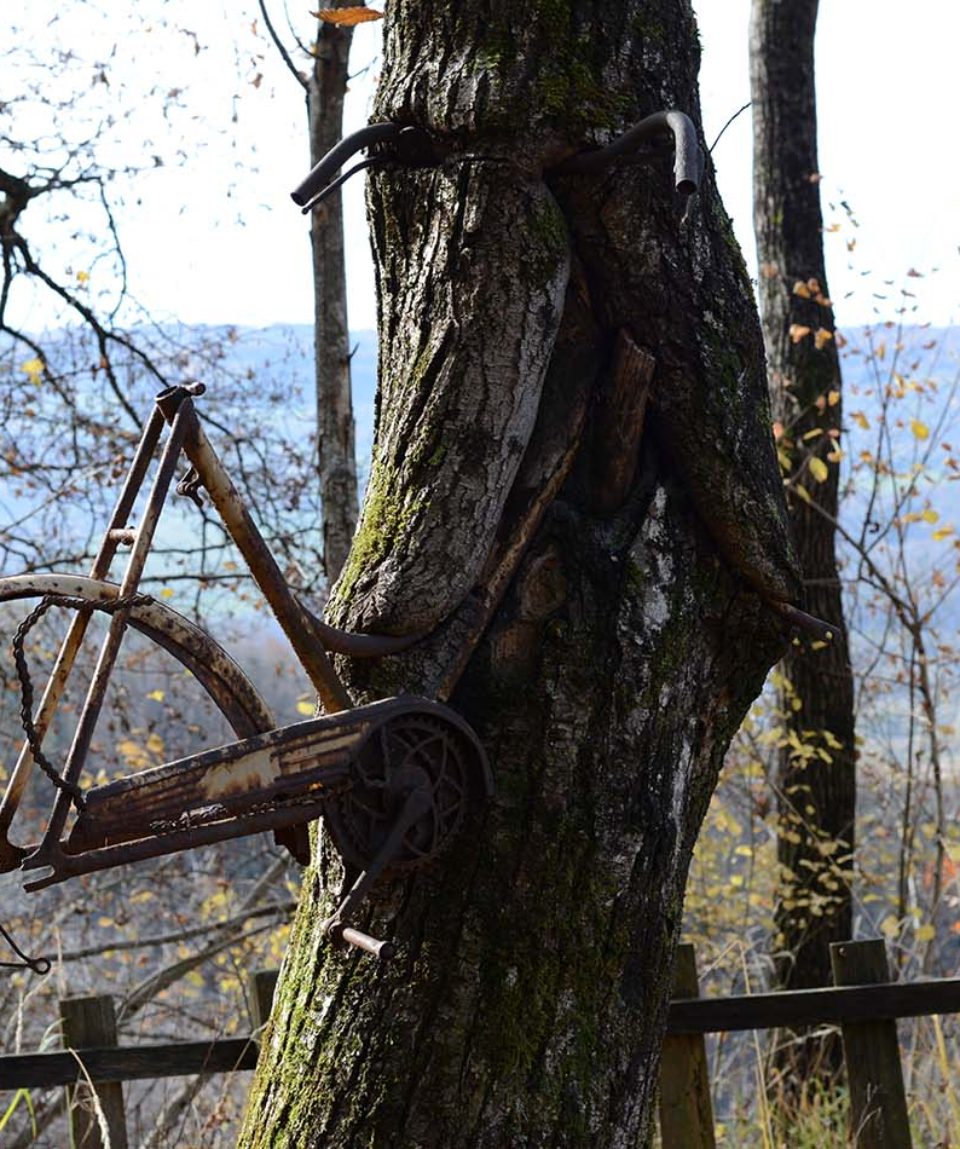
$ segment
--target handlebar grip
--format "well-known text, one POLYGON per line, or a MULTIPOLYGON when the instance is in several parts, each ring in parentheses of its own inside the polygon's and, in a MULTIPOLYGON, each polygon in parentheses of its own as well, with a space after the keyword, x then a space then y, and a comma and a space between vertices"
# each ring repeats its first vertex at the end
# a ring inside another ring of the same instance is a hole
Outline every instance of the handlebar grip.
POLYGON ((394 138, 400 134, 402 128, 397 124, 388 122, 368 125, 339 141, 315 166, 303 181, 291 194, 294 203, 302 207, 315 197, 350 157, 365 147, 394 138))

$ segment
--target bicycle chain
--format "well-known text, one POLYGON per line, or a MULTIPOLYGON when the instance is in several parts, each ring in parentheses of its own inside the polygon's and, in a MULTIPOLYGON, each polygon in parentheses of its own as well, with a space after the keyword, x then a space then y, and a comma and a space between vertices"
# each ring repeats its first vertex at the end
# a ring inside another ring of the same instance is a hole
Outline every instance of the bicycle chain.
POLYGON ((69 607, 78 610, 98 610, 111 615, 133 606, 142 605, 153 601, 151 596, 138 593, 132 593, 107 602, 94 602, 66 595, 46 595, 19 625, 12 640, 12 649, 21 691, 20 721, 34 760, 57 790, 67 793, 78 811, 83 812, 85 802, 80 786, 65 780, 42 751, 42 741, 33 722, 34 692, 24 649, 25 640, 30 631, 53 606, 69 607))

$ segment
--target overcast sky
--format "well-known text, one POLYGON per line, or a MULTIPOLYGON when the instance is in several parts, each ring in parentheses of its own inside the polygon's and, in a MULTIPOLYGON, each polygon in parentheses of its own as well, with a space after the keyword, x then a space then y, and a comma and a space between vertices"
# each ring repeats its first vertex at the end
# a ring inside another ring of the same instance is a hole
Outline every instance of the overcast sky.
MULTIPOLYGON (((94 0, 80 6, 36 0, 16 19, 42 58, 57 35, 89 62, 110 55, 112 34, 118 46, 109 62, 112 94, 130 115, 128 136, 116 129, 116 157, 139 158, 155 144, 174 128, 183 158, 143 179, 138 204, 128 203, 119 221, 135 294, 153 312, 195 322, 261 324, 312 321, 306 224, 287 196, 305 172, 306 142, 302 94, 265 40, 253 6, 212 2, 181 7, 202 48, 197 56, 191 36, 168 34, 141 21, 156 5, 143 0, 123 27, 123 5, 94 0), (186 93, 163 115, 158 98, 139 100, 132 93, 153 74, 162 91, 183 87, 186 93)), ((902 286, 918 293, 918 319, 944 324, 956 320, 960 298, 959 158, 949 117, 956 103, 956 48, 960 40, 960 5, 942 0, 821 0, 817 64, 822 188, 825 216, 842 228, 826 237, 830 286, 841 324, 856 324, 895 307, 902 286), (842 210, 830 211, 841 199, 850 205, 860 226, 854 230, 842 210), (857 239, 852 268, 846 242, 857 239), (905 278, 911 268, 925 276, 905 278)), ((706 139, 711 143, 724 123, 749 97, 746 42, 750 0, 696 0, 704 52, 701 86, 706 139)), ((751 225, 751 128, 747 112, 728 129, 714 152, 721 190, 752 271, 755 267, 751 225)), ((349 311, 354 330, 375 325, 360 176, 348 186, 349 311)), ((351 86, 346 131, 366 122, 376 70, 379 28, 370 24, 356 35, 353 62, 370 69, 351 86)), ((40 310, 27 319, 33 328, 42 326, 40 310)), ((309 32, 308 4, 303 3, 303 30, 309 32)), ((176 12, 180 0, 171 0, 163 12, 176 12)))

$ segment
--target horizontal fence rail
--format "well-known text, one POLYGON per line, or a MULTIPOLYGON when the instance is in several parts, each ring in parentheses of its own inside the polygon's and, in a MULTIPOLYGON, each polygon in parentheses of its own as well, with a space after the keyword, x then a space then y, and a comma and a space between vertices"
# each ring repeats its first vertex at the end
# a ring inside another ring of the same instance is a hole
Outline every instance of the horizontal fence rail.
MULTIPOLYGON (((960 1013, 960 978, 908 983, 837 987, 713 998, 674 999, 669 1006, 667 1026, 668 1035, 698 1034, 902 1018, 960 1013)), ((76 1084, 86 1074, 92 1081, 126 1081, 196 1074, 253 1070, 260 1045, 254 1035, 208 1041, 82 1049, 78 1054, 60 1051, 0 1056, 0 1090, 76 1084)))
POLYGON ((845 987, 834 987, 715 998, 701 998, 671 1001, 668 1013, 667 1033, 673 1035, 747 1030, 915 1017, 960 1012, 960 978, 908 983, 891 983, 845 987))
MULTIPOLYGON (((842 1028, 852 1102, 853 1127, 858 1128, 861 1149, 907 1149, 911 1144, 895 1028, 895 1019, 960 1013, 960 978, 890 984, 883 941, 837 943, 832 947, 835 987, 700 999, 693 947, 680 946, 661 1066, 660 1126, 663 1149, 716 1149, 703 1035, 707 1033, 780 1028, 795 1029, 833 1023, 842 1028)), ((111 1119, 111 1144, 126 1145, 120 1082, 254 1070, 257 1060, 262 1027, 269 1017, 278 971, 257 971, 250 979, 253 1034, 214 1040, 130 1046, 111 1044, 116 1028, 106 1024, 113 1005, 109 998, 64 999, 61 1005, 66 1051, 0 1056, 0 1091, 65 1086, 81 1099, 67 1101, 76 1142, 83 1143, 90 1120, 81 1096, 84 1087, 96 1082, 98 1095, 117 1088, 117 1112, 111 1119)))
POLYGON ((184 1042, 147 1045, 82 1048, 74 1052, 57 1051, 0 1057, 0 1089, 15 1089, 35 1087, 72 1086, 88 1079, 94 1082, 116 1082, 250 1070, 255 1068, 260 1045, 251 1036, 203 1042, 184 1042))

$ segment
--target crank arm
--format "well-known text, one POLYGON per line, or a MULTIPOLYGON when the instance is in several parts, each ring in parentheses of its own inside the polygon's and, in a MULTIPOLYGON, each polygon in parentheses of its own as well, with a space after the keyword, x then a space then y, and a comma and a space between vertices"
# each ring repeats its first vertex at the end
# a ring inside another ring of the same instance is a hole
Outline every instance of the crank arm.
POLYGON ((432 796, 429 783, 425 778, 409 792, 402 808, 387 837, 369 865, 358 877, 334 914, 324 925, 325 931, 337 940, 353 945, 384 960, 393 956, 393 947, 391 943, 375 939, 366 934, 344 925, 344 919, 351 915, 365 898, 386 867, 394 860, 400 851, 405 835, 431 808, 432 796))

